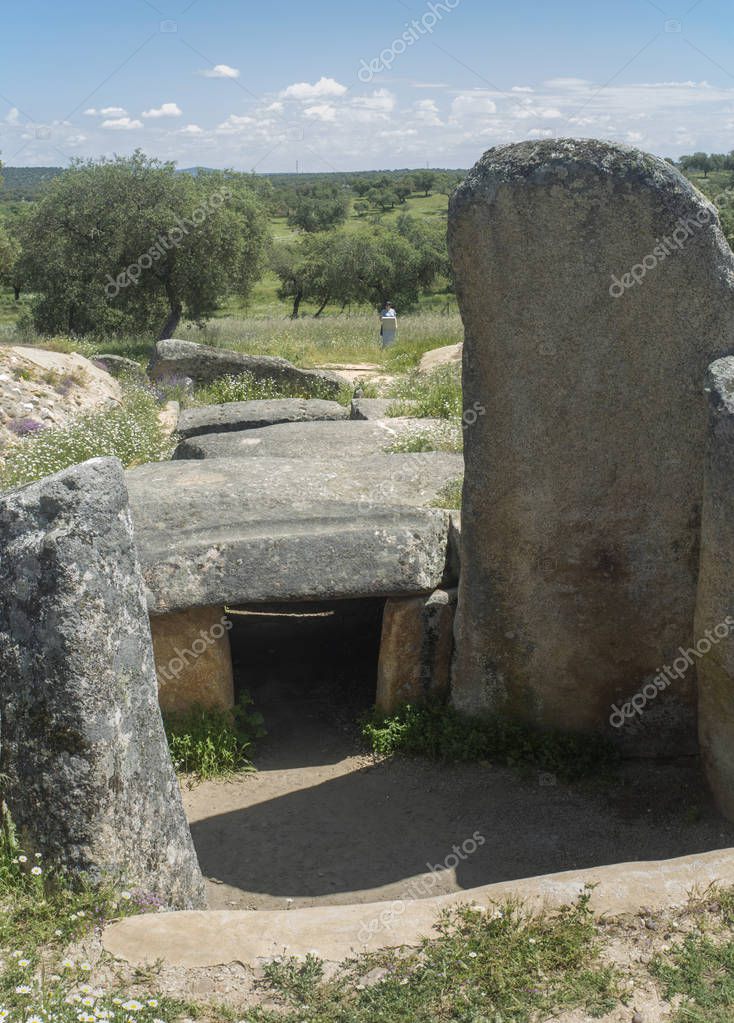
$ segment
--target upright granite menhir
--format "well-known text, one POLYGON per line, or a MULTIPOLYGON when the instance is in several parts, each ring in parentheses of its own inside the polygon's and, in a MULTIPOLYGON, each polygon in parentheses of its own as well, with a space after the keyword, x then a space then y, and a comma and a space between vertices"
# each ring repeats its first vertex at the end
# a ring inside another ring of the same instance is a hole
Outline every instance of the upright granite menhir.
POLYGON ((0 775, 4 776, 0 789, 25 848, 71 870, 120 880, 158 895, 172 908, 204 908, 204 888, 163 730, 158 701, 149 622, 135 548, 123 469, 115 459, 96 459, 0 497, 0 775))
POLYGON ((464 383, 466 407, 480 401, 489 411, 465 432, 466 475, 454 688, 456 706, 468 710, 492 709, 546 728, 607 733, 645 755, 695 749, 695 666, 691 666, 629 725, 611 727, 612 707, 623 705, 694 641, 694 619, 707 410, 702 385, 708 364, 734 344, 734 258, 723 236, 713 207, 671 165, 637 151, 596 141, 558 140, 501 147, 487 152, 451 200, 450 245, 465 328, 464 383))

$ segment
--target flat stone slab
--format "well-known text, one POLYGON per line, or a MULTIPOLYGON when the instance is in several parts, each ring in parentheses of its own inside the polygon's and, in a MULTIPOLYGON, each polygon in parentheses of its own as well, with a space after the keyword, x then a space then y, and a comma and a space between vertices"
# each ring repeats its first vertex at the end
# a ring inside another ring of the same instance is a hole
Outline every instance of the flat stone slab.
POLYGON ((398 418, 372 421, 314 422, 283 423, 264 428, 238 433, 211 434, 182 441, 174 453, 174 459, 189 459, 267 457, 322 459, 335 458, 362 458, 374 454, 382 454, 399 439, 435 431, 442 434, 452 428, 445 420, 398 418))
POLYGON ((594 886, 590 903, 595 912, 613 915, 638 914, 643 906, 648 914, 688 903, 691 890, 704 890, 713 883, 734 884, 734 856, 731 849, 661 861, 618 864, 498 883, 434 898, 301 909, 289 911, 184 912, 131 917, 107 927, 103 933, 103 946, 109 954, 141 968, 161 960, 170 966, 193 969, 240 963, 244 965, 260 965, 282 955, 303 957, 311 952, 327 962, 337 963, 359 953, 388 947, 417 946, 423 937, 432 937, 439 913, 462 904, 490 908, 511 898, 521 898, 531 910, 573 904, 590 884, 594 886))
POLYGON ((140 467, 126 473, 138 551, 146 587, 149 610, 155 614, 214 605, 412 595, 433 592, 445 579, 450 514, 429 506, 443 486, 463 472, 462 456, 439 453, 367 456, 356 463, 348 459, 315 460, 272 458, 163 462, 140 467))
POLYGON ((217 348, 179 339, 169 339, 157 342, 148 370, 151 379, 158 380, 173 377, 189 377, 197 385, 206 384, 224 376, 249 373, 259 380, 271 380, 283 387, 294 388, 309 395, 335 397, 343 385, 343 381, 334 374, 327 371, 302 369, 281 358, 268 356, 256 356, 240 352, 217 348))
POLYGON ((183 439, 199 436, 256 429, 283 423, 317 421, 332 421, 349 419, 349 409, 336 402, 317 399, 274 399, 219 404, 184 410, 179 419, 178 432, 183 439))

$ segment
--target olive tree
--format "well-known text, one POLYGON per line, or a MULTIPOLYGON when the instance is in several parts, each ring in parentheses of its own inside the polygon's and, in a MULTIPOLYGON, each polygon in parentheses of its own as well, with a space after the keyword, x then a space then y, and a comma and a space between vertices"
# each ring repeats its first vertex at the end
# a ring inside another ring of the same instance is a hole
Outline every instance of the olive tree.
POLYGON ((227 295, 235 293, 246 298, 261 273, 268 228, 263 203, 248 175, 212 171, 195 176, 177 172, 173 164, 150 159, 139 151, 129 158, 78 162, 53 181, 30 218, 22 261, 30 284, 36 295, 32 311, 37 329, 45 333, 155 332, 160 338, 171 337, 183 315, 201 323, 212 315, 227 295))

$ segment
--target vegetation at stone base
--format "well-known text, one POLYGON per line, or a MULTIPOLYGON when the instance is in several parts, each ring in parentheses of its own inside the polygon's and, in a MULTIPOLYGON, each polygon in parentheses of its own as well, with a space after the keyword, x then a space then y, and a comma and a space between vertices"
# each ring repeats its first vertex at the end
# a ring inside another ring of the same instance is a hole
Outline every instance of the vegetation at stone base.
POLYGON ((162 904, 155 896, 141 891, 118 892, 112 884, 92 884, 83 878, 71 879, 61 872, 43 863, 39 855, 26 854, 19 846, 11 822, 5 812, 0 833, 0 1018, 7 1023, 24 1023, 31 1019, 61 1023, 125 1023, 133 1018, 138 1023, 167 1023, 180 1017, 183 1005, 169 998, 139 997, 132 999, 122 990, 93 991, 88 982, 92 964, 67 958, 65 950, 111 920, 158 908, 162 904))
POLYGON ((281 1001, 283 1009, 257 1009, 242 1016, 245 1023, 298 1023, 307 1019, 325 1023, 404 1023, 459 1023, 525 1023, 547 1019, 565 1009, 580 1008, 594 1019, 615 1008, 621 997, 620 979, 615 967, 601 961, 602 946, 586 892, 574 906, 534 916, 512 903, 483 911, 466 907, 441 917, 437 938, 424 940, 418 950, 392 950, 365 956, 345 964, 331 980, 323 980, 320 963, 311 956, 301 961, 285 959, 265 969, 264 986, 281 1001), (382 976, 376 983, 362 982, 377 969, 382 976))
POLYGON ((233 376, 225 376, 197 389, 195 393, 195 403, 204 405, 267 399, 290 398, 320 398, 328 400, 336 400, 347 406, 351 400, 354 389, 345 384, 336 399, 327 386, 320 387, 317 383, 309 389, 302 385, 279 382, 271 379, 257 379, 249 372, 233 376))
POLYGON ((169 455, 169 442, 165 440, 158 418, 159 408, 154 395, 145 388, 126 387, 121 407, 80 415, 67 429, 40 429, 23 438, 10 448, 0 463, 0 490, 21 486, 95 457, 118 457, 126 467, 163 459, 169 455))
POLYGON ((376 754, 384 756, 404 755, 426 757, 433 760, 452 762, 486 761, 516 768, 522 772, 539 771, 554 775, 563 781, 576 781, 612 770, 620 760, 615 749, 601 738, 537 731, 517 722, 489 716, 484 717, 461 715, 449 705, 437 701, 422 705, 406 705, 395 714, 387 716, 374 713, 362 722, 362 734, 376 754))
POLYGON ((455 479, 446 484, 439 492, 432 503, 433 507, 451 510, 460 510, 462 506, 463 496, 463 485, 464 481, 463 476, 455 479))
POLYGON ((386 453, 425 453, 435 451, 454 453, 461 453, 463 449, 463 440, 461 428, 459 423, 453 421, 406 433, 397 437, 393 443, 385 448, 386 453))
POLYGON ((396 382, 391 388, 388 396, 396 398, 396 402, 388 411, 388 416, 397 417, 436 418, 460 420, 463 412, 463 399, 460 367, 455 364, 436 369, 431 374, 422 374, 414 372, 396 382))
POLYGON ((263 716, 252 709, 252 698, 245 691, 233 711, 194 707, 185 712, 164 714, 164 723, 174 765, 179 773, 193 776, 200 780, 230 777, 237 773, 254 770, 250 757, 256 740, 266 735, 263 716))
POLYGON ((661 984, 665 998, 670 1000, 678 996, 679 1002, 670 1023, 730 1023, 734 1016, 734 936, 731 931, 734 924, 734 889, 708 892, 708 899, 698 909, 715 909, 715 913, 699 913, 699 928, 686 935, 681 944, 664 955, 658 954, 650 965, 650 972, 661 984))

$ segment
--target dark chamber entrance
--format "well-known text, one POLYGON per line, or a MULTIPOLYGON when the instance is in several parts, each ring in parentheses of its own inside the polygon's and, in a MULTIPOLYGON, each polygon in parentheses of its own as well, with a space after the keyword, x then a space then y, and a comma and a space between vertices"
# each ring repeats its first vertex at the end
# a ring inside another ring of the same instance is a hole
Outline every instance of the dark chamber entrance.
POLYGON ((279 766, 305 766, 310 763, 326 762, 344 753, 343 740, 354 735, 360 715, 374 705, 384 600, 373 599, 317 603, 249 606, 229 609, 233 627, 230 635, 237 695, 246 689, 265 718, 268 737, 258 742, 258 752, 273 766, 274 753, 279 766))

